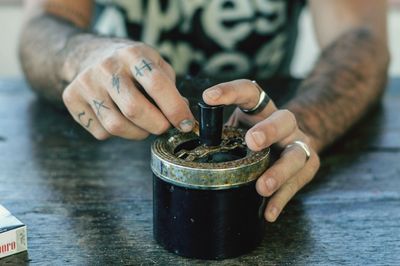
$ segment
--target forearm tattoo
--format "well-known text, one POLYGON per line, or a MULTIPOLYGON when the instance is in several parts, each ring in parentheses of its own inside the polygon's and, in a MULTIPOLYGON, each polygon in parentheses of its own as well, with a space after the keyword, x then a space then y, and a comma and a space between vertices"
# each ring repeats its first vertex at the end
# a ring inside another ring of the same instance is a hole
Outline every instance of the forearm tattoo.
POLYGON ((119 75, 115 74, 113 74, 112 77, 112 87, 117 90, 118 95, 120 92, 120 79, 119 75))
POLYGON ((386 46, 378 40, 368 29, 357 29, 344 34, 323 51, 313 71, 300 87, 298 93, 294 99, 285 106, 296 115, 300 128, 311 137, 316 145, 317 150, 321 150, 340 136, 354 124, 379 98, 385 86, 388 62, 388 57, 386 46))
POLYGON ((103 108, 107 109, 111 109, 105 105, 104 104, 104 100, 102 101, 93 100, 93 103, 95 108, 97 112, 97 115, 100 116, 101 116, 100 110, 103 108))
POLYGON ((135 65, 135 71, 136 69, 135 75, 136 77, 140 76, 144 76, 145 71, 149 71, 150 73, 152 70, 152 66, 151 68, 152 63, 147 61, 143 59, 139 65, 135 65))

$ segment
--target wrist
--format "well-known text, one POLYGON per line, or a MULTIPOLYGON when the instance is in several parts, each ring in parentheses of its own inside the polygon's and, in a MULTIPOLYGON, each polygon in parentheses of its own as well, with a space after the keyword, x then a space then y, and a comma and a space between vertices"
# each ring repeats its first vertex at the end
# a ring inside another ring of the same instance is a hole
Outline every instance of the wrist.
POLYGON ((84 63, 88 55, 83 53, 84 49, 84 46, 88 44, 91 40, 95 38, 92 34, 84 33, 77 33, 70 36, 64 47, 60 52, 60 56, 58 57, 57 70, 58 75, 63 82, 70 83, 80 72, 83 68, 84 63))

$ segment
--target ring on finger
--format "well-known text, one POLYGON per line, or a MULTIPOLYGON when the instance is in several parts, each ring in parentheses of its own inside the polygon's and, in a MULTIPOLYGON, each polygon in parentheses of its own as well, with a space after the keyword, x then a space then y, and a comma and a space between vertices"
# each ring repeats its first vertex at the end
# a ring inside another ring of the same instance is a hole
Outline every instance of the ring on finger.
POLYGON ((309 147, 305 142, 298 140, 297 140, 292 143, 287 145, 285 148, 285 150, 290 148, 294 146, 297 146, 301 148, 304 152, 306 156, 306 162, 310 159, 311 155, 311 151, 309 147))
POLYGON ((258 103, 254 107, 250 109, 246 109, 240 108, 243 113, 250 115, 254 115, 259 113, 264 110, 264 109, 268 104, 270 102, 270 98, 258 84, 257 82, 253 80, 252 82, 257 88, 259 92, 259 98, 258 103))

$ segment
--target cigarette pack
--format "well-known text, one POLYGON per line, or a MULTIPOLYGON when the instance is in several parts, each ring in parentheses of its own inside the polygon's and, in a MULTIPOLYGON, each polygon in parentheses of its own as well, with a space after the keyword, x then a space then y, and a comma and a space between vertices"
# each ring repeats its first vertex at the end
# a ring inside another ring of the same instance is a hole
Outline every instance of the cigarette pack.
POLYGON ((12 255, 27 250, 27 229, 25 225, 8 211, 8 210, 0 204, 0 259, 4 257, 12 255))

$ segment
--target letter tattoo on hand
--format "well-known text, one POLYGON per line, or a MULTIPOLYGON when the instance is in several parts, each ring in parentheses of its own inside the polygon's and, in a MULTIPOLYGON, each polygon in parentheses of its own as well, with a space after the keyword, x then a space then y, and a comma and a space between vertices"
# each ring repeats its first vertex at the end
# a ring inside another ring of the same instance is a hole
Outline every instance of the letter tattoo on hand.
POLYGON ((152 70, 152 66, 151 68, 152 63, 150 62, 148 62, 143 59, 142 61, 142 65, 138 66, 138 65, 135 66, 135 70, 136 70, 135 76, 144 76, 144 73, 147 69, 150 73, 152 70))
POLYGON ((94 105, 97 111, 97 115, 100 116, 101 116, 100 111, 103 108, 110 110, 110 108, 104 105, 104 100, 100 102, 101 101, 93 100, 94 105))
POLYGON ((120 79, 119 75, 115 74, 113 74, 112 77, 112 87, 116 89, 119 95, 120 91, 120 79))
POLYGON ((89 129, 91 122, 94 120, 90 118, 87 123, 88 124, 84 125, 87 129, 88 127, 89 129))
POLYGON ((82 123, 85 128, 89 128, 91 124, 91 122, 94 120, 91 118, 89 118, 86 124, 82 122, 81 117, 85 115, 85 111, 84 111, 80 113, 79 112, 78 117, 79 121, 82 123))
POLYGON ((79 121, 81 121, 81 117, 85 115, 85 111, 84 111, 80 113, 79 112, 78 117, 79 121))

